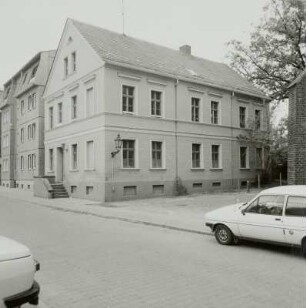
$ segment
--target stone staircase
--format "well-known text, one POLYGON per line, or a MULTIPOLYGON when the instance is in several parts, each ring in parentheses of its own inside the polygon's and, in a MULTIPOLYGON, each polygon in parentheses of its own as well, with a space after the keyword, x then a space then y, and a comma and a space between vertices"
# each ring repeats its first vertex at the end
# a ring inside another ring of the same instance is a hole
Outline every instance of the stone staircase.
POLYGON ((68 192, 66 190, 63 184, 61 183, 52 183, 51 185, 53 190, 52 194, 52 198, 69 198, 68 192))

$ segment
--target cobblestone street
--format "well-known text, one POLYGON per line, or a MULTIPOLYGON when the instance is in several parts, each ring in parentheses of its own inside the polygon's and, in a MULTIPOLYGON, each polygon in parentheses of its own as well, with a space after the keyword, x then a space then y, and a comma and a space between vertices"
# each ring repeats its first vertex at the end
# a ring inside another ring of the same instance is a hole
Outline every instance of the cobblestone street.
POLYGON ((7 193, 0 192, 0 218, 1 234, 15 239, 27 245, 41 264, 41 270, 36 277, 41 286, 41 308, 68 307, 134 307, 257 307, 300 308, 306 307, 306 262, 298 251, 287 248, 278 248, 265 245, 245 244, 227 247, 218 245, 212 236, 162 228, 122 221, 111 220, 101 217, 66 211, 61 211, 56 208, 39 206, 39 201, 14 199, 7 193))

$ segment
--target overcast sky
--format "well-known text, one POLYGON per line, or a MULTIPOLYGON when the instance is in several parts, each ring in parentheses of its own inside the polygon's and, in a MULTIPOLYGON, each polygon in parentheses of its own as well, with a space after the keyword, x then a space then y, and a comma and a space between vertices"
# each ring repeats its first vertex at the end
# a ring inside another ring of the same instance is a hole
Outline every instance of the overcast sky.
MULTIPOLYGON (((226 47, 225 43, 232 39, 247 40, 251 29, 251 23, 258 23, 262 15, 262 8, 268 0, 147 0, 124 0, 125 12, 125 31, 127 35, 142 39, 176 49, 186 43, 192 46, 192 54, 212 60, 225 62, 226 47)), ((0 87, 40 50, 56 49, 66 20, 69 17, 118 32, 122 32, 122 0, 0 0, 0 87)))

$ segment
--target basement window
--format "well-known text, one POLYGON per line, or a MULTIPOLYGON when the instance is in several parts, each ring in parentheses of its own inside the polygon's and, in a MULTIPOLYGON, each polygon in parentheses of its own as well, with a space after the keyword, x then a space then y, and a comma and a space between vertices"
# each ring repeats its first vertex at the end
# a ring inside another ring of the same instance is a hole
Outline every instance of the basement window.
POLYGON ((213 182, 212 185, 214 187, 221 187, 221 182, 213 182))
POLYGON ((137 194, 137 187, 135 186, 124 186, 124 195, 127 196, 133 196, 137 194))
POLYGON ((86 195, 89 195, 93 193, 93 186, 86 186, 86 195))
POLYGON ((77 189, 77 186, 71 186, 71 194, 76 193, 77 189))
POLYGON ((153 185, 153 194, 156 195, 163 195, 164 193, 164 185, 153 185))
POLYGON ((194 189, 198 189, 202 188, 202 183, 193 183, 193 187, 194 189))

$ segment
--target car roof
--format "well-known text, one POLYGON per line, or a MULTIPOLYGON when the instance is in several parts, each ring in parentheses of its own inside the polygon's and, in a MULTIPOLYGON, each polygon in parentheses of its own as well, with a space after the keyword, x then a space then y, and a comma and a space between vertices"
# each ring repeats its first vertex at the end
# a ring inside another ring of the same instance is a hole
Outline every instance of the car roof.
POLYGON ((306 185, 290 185, 286 186, 280 186, 264 190, 259 194, 272 194, 291 195, 296 195, 305 196, 306 198, 306 185))

